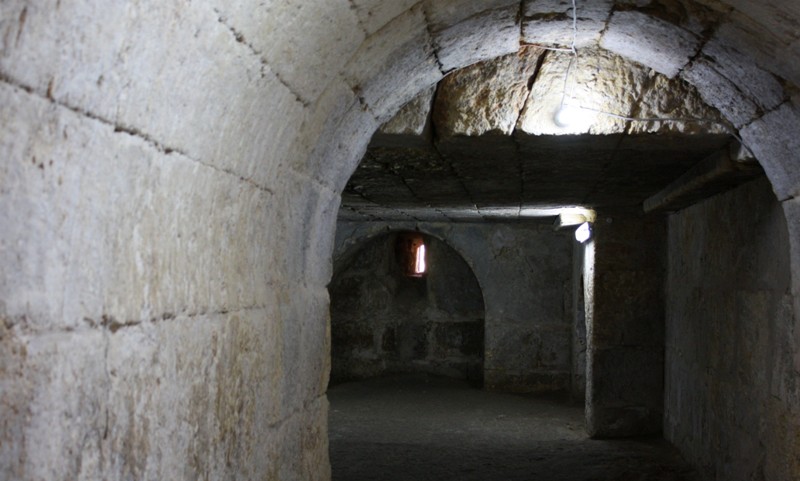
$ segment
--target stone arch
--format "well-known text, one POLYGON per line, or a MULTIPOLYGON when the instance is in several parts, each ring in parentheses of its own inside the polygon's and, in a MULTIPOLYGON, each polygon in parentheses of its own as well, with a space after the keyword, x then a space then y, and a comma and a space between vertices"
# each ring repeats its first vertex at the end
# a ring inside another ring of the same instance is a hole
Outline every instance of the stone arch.
POLYGON ((426 229, 413 230, 398 228, 363 232, 340 249, 330 287, 331 301, 332 363, 331 382, 362 379, 379 375, 407 372, 417 372, 463 378, 478 386, 482 385, 486 310, 483 288, 468 259, 439 234, 428 234, 426 229), (424 236, 428 247, 429 273, 420 279, 410 279, 391 263, 396 259, 388 251, 393 249, 396 236, 411 232, 424 236))
MULTIPOLYGON (((0 457, 8 477, 121 479, 125 477, 234 477, 259 477, 265 472, 306 479, 326 479, 326 447, 307 435, 324 423, 325 335, 323 324, 338 196, 376 127, 414 94, 451 70, 518 49, 521 25, 518 2, 483 2, 474 0, 430 1, 220 2, 54 2, 11 0, 0 5, 0 111, 7 127, 0 132, 4 174, 0 179, 1 296, 4 420, 0 457), (146 451, 166 439, 190 439, 201 438, 186 451, 167 442, 165 457, 146 451), (237 412, 252 413, 258 429, 236 428, 237 412), (123 443, 140 447, 136 452, 115 453, 108 444, 123 443), (303 459, 290 461, 285 446, 302 446, 303 459), (267 377, 248 369, 255 361, 272 369, 267 377), (254 457, 247 446, 267 446, 268 455, 254 457), (217 386, 216 367, 230 384, 217 386), (255 337, 268 340, 262 347, 248 342, 255 337)), ((750 101, 763 107, 741 132, 769 175, 790 223, 795 312, 800 312, 800 205, 796 199, 800 166, 796 158, 798 121, 796 101, 783 91, 776 107, 767 102, 771 73, 783 78, 790 93, 800 81, 794 10, 771 10, 759 2, 737 2, 738 9, 724 5, 717 55, 706 42, 702 54, 715 62, 696 71, 692 81, 699 90, 723 99, 743 93, 733 86, 749 85, 750 101), (739 67, 758 64, 768 75, 739 67), (742 72, 753 82, 738 82, 742 72)), ((672 48, 666 38, 650 42, 652 52, 672 48)), ((701 2, 661 2, 696 6, 701 2)))

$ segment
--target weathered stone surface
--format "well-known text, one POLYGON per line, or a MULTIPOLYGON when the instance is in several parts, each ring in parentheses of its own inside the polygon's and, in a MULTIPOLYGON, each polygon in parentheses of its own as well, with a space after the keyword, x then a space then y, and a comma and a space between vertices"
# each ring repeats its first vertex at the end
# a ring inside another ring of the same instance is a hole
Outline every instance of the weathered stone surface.
POLYGON ((763 110, 771 110, 778 106, 785 98, 783 87, 773 75, 758 67, 751 58, 730 46, 721 37, 717 37, 703 47, 702 53, 714 60, 714 67, 718 72, 732 83, 750 100, 763 110))
POLYGON ((597 0, 590 2, 579 2, 577 12, 577 33, 573 32, 572 2, 568 0, 528 0, 523 4, 522 38, 524 42, 552 47, 565 48, 571 47, 574 41, 577 48, 587 47, 596 44, 610 14, 614 2, 610 0, 597 0))
POLYGON ((28 254, 18 256, 7 250, 0 250, 3 266, 0 284, 6 314, 26 317, 28 326, 35 329, 76 328, 101 323, 101 314, 122 323, 170 313, 225 308, 234 309, 263 303, 265 292, 264 285, 257 281, 274 261, 268 251, 246 241, 260 229, 218 205, 246 207, 252 217, 269 218, 266 209, 271 198, 269 193, 250 183, 174 153, 162 153, 143 140, 16 89, 0 85, 3 118, 8 119, 2 132, 3 157, 14 161, 2 165, 0 208, 3 244, 24 246, 28 254), (33 255, 39 242, 48 244, 46 255, 33 255), (227 289, 244 277, 253 280, 236 289, 227 289), (223 228, 210 228, 196 222, 199 216, 211 225, 227 226, 223 228), (207 242, 220 248, 214 253, 201 249, 207 242), (115 259, 113 265, 102 263, 103 258, 115 259))
POLYGON ((365 105, 369 107, 380 122, 385 122, 422 90, 431 86, 442 77, 425 24, 424 13, 421 6, 417 6, 396 18, 378 33, 373 35, 364 42, 343 71, 344 79, 365 105))
POLYGON ((651 80, 643 92, 635 107, 635 118, 654 119, 668 119, 664 121, 650 120, 643 122, 631 122, 629 133, 669 134, 678 132, 691 135, 708 134, 729 134, 730 130, 726 121, 715 108, 708 106, 695 88, 679 78, 669 79, 662 75, 656 74, 651 74, 651 80))
POLYGON ((680 210, 700 201, 731 189, 741 184, 763 175, 763 170, 760 166, 752 157, 741 160, 736 155, 741 155, 744 148, 741 144, 736 143, 728 148, 712 155, 697 164, 663 190, 644 201, 643 208, 645 212, 660 212, 680 210))
POLYGON ((797 476, 798 458, 785 453, 796 452, 799 431, 800 393, 798 378, 796 313, 793 317, 790 295, 790 244, 793 240, 792 218, 788 230, 784 213, 765 180, 759 180, 672 215, 669 220, 666 345, 665 435, 693 464, 706 467, 709 478, 790 480, 797 476), (730 458, 720 459, 719 452, 730 453, 730 458))
POLYGON ((419 0, 400 0, 388 2, 377 0, 353 0, 359 20, 369 35, 373 34, 388 23, 393 19, 410 9, 417 4, 419 0))
POLYGON ((379 133, 391 135, 400 135, 423 136, 429 126, 430 115, 433 103, 433 99, 436 88, 433 86, 419 94, 412 100, 400 109, 400 111, 390 120, 381 126, 379 133))
POLYGON ((364 109, 349 87, 340 82, 333 82, 312 108, 303 125, 297 134, 297 161, 290 165, 298 171, 326 185, 336 191, 340 191, 364 154, 370 137, 380 124, 369 111, 364 109))
POLYGON ((698 59, 684 69, 680 76, 697 88, 704 101, 718 109, 735 127, 740 128, 753 120, 758 114, 758 107, 754 102, 742 94, 737 85, 720 74, 715 68, 715 64, 705 59, 698 59))
POLYGON ((613 14, 609 22, 608 27, 599 44, 604 48, 648 67, 671 78, 678 74, 696 52, 699 46, 699 39, 692 33, 665 21, 634 11, 618 11, 613 14))
POLYGON ((462 136, 474 136, 490 133, 499 133, 510 135, 514 129, 529 92, 528 85, 535 72, 540 56, 545 53, 540 49, 527 47, 516 53, 460 70, 448 76, 440 82, 436 95, 433 120, 437 135, 441 137, 462 136))
POLYGON ((502 9, 515 5, 519 6, 519 0, 501 0, 493 1, 490 6, 484 0, 426 0, 425 5, 425 9, 429 24, 433 31, 440 31, 455 25, 472 17, 476 17, 490 9, 502 9))
POLYGON ((0 411, 3 421, 0 431, 0 460, 3 478, 9 479, 102 479, 102 436, 106 425, 108 376, 105 370, 103 350, 106 344, 103 333, 96 331, 48 334, 41 336, 20 335, 21 328, 12 333, 4 325, 1 352, 3 363, 1 371, 3 375, 0 411))
POLYGON ((587 377, 586 396, 587 430, 592 437, 616 437, 659 433, 662 427, 664 300, 664 221, 659 217, 606 217, 600 212, 593 228, 592 254, 586 258, 595 264, 588 273, 591 279, 584 279, 588 288, 586 298, 593 305, 587 312, 587 377))
POLYGON ((365 38, 364 32, 359 26, 359 18, 347 0, 333 0, 317 5, 299 0, 272 0, 265 2, 226 2, 219 0, 204 0, 214 5, 214 10, 220 17, 219 21, 235 32, 237 41, 248 44, 260 54, 283 81, 306 103, 314 102, 365 38), (312 30, 327 41, 318 43, 316 36, 307 34, 312 30), (315 76, 307 73, 315 71, 315 76))
POLYGON ((598 112, 606 112, 617 115, 630 116, 634 105, 648 84, 649 74, 646 69, 631 63, 620 57, 602 49, 582 49, 576 61, 570 53, 554 52, 548 53, 539 71, 517 125, 517 129, 532 135, 571 135, 583 133, 598 134, 621 133, 625 127, 625 121, 598 112), (562 127, 556 123, 555 116, 563 104, 577 110, 575 121, 562 127))
POLYGON ((741 130, 741 135, 746 146, 750 149, 764 169, 772 184, 774 191, 780 200, 800 195, 800 162, 798 158, 800 150, 800 139, 796 134, 800 129, 800 109, 787 102, 779 108, 767 114, 741 130))
POLYGON ((489 10, 469 18, 442 30, 436 30, 432 33, 437 52, 437 57, 442 69, 446 72, 459 68, 465 67, 475 63, 515 52, 519 49, 519 7, 516 3, 508 7, 489 10))
POLYGON ((129 6, 113 5, 66 4, 58 8, 46 3, 31 5, 17 1, 3 4, 4 11, 20 10, 13 18, 24 17, 22 29, 12 32, 16 42, 3 50, 0 66, 3 76, 46 97, 156 142, 165 148, 183 152, 195 159, 264 183, 273 178, 277 160, 287 155, 294 137, 288 126, 301 122, 303 106, 248 46, 239 42, 211 8, 200 5, 177 9, 167 3, 148 1, 129 6), (94 30, 91 37, 82 34, 88 18, 94 30), (269 152, 271 162, 263 162, 265 152, 269 152), (200 57, 204 62, 189 62, 200 57))
MULTIPOLYGON (((715 38, 728 48, 743 53, 749 60, 749 65, 760 67, 774 74, 792 81, 796 84, 800 83, 800 65, 796 60, 800 55, 800 40, 794 38, 781 40, 776 31, 765 27, 757 22, 752 17, 735 10, 729 17, 728 21, 722 24, 715 33, 715 38)), ((754 86, 742 88, 760 88, 754 86)), ((746 10, 752 10, 752 5, 746 10)))
POLYGON ((397 234, 387 234, 367 241, 354 253, 338 253, 336 274, 331 285, 331 329, 333 341, 332 382, 338 382, 371 377, 387 373, 406 372, 423 372, 469 380, 478 385, 482 385, 484 346, 484 307, 482 293, 474 274, 457 252, 435 237, 425 236, 426 262, 430 269, 424 278, 410 278, 404 275, 396 254, 397 234))
MULTIPOLYGON (((394 230, 419 229, 443 239, 461 254, 476 276, 485 300, 485 343, 484 382, 486 387, 497 390, 521 392, 567 390, 570 383, 571 304, 571 232, 553 232, 549 225, 535 225, 455 223, 385 222, 352 223, 338 222, 335 253, 338 257, 367 238, 385 233, 388 227, 394 230)), ((376 303, 388 302, 388 295, 374 297, 376 303)), ((364 363, 363 369, 375 368, 364 363)))

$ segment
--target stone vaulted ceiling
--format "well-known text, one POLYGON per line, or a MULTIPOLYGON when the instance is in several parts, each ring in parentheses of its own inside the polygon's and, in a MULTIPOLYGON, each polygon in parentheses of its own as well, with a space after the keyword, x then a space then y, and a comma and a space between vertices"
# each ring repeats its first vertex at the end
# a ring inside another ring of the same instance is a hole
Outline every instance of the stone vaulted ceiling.
POLYGON ((409 103, 375 134, 364 158, 344 190, 340 220, 422 220, 459 221, 528 218, 554 215, 553 207, 582 206, 605 211, 641 211, 647 198, 671 196, 663 189, 698 170, 707 178, 713 169, 714 182, 707 182, 688 195, 695 200, 761 173, 753 163, 730 161, 727 152, 736 144, 718 111, 704 103, 694 88, 679 79, 671 79, 599 48, 583 48, 570 66, 572 55, 531 46, 512 54, 456 71, 409 103), (580 113, 572 123, 562 126, 553 119, 562 104, 580 113), (707 161, 722 156, 727 160, 721 177, 717 160, 707 161), (631 121, 619 117, 650 120, 631 121))

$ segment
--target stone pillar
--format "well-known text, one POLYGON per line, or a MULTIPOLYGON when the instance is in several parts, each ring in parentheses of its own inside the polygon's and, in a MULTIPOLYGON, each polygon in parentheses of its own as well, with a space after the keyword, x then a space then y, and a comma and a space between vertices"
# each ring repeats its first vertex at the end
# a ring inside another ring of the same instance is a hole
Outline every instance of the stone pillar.
POLYGON ((587 312, 587 377, 586 408, 587 430, 593 438, 623 437, 661 433, 663 412, 664 324, 665 221, 663 217, 612 217, 600 215, 594 227, 593 238, 586 246, 585 280, 587 312))

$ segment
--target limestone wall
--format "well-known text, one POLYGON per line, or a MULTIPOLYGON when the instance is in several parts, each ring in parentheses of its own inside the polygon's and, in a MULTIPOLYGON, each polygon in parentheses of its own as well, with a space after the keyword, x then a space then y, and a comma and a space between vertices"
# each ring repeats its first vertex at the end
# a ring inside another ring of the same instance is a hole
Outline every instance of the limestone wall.
POLYGON ((667 286, 665 436, 680 448, 693 463, 703 468, 708 480, 763 479, 773 481, 794 480, 800 470, 797 454, 800 450, 800 385, 797 364, 797 348, 790 292, 789 248, 786 222, 767 182, 761 179, 672 215, 669 220, 669 262, 667 286))
POLYGON ((456 251, 435 237, 424 236, 427 269, 424 275, 417 277, 408 276, 398 254, 398 234, 392 233, 368 241, 355 253, 337 262, 331 286, 331 332, 332 338, 331 383, 367 378, 389 373, 421 372, 469 380, 474 385, 481 386, 483 377, 484 313, 483 295, 477 280, 469 267, 456 251))
POLYGON ((337 227, 336 250, 337 256, 372 236, 390 229, 420 229, 444 240, 461 254, 474 272, 482 290, 485 308, 484 385, 487 389, 520 392, 570 390, 572 328, 573 322, 572 299, 572 234, 568 232, 553 232, 551 225, 523 224, 423 223, 415 224, 371 222, 340 222, 337 227))
MULTIPOLYGON (((564 21, 562 2, 408 1, 359 0, 242 2, 161 0, 109 1, 9 0, 0 3, 0 380, 0 470, 4 479, 328 479, 324 391, 328 370, 327 281, 338 196, 376 127, 418 92, 436 82, 448 70, 518 50, 520 35, 531 39, 551 21, 564 21), (549 5, 544 13, 526 4, 549 5)), ((710 103, 729 116, 738 111, 723 108, 728 98, 756 105, 745 110, 743 135, 766 169, 790 219, 791 233, 800 229, 797 195, 800 177, 796 131, 800 118, 793 82, 798 82, 797 6, 791 0, 714 2, 658 1, 630 22, 631 2, 619 2, 621 14, 605 1, 579 27, 582 36, 622 55, 665 71, 680 71, 691 58, 711 66, 689 79, 710 103), (716 53, 704 37, 711 32, 725 48, 716 53), (670 31, 682 40, 674 47, 670 31)), ((800 273, 798 247, 794 241, 793 272, 800 273)))

